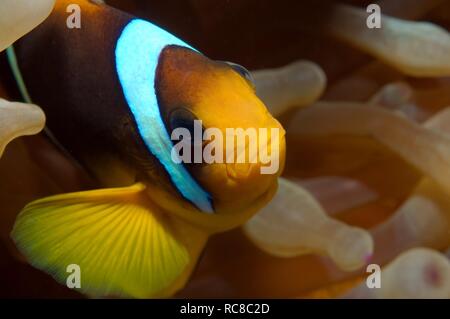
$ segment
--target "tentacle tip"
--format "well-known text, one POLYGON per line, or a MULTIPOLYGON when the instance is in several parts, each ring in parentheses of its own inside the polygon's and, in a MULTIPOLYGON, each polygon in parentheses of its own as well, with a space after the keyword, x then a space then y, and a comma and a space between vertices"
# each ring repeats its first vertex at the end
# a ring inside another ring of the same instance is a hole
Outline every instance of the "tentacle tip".
POLYGON ((366 265, 369 264, 373 257, 373 253, 368 253, 370 254, 366 254, 364 258, 364 261, 366 265))

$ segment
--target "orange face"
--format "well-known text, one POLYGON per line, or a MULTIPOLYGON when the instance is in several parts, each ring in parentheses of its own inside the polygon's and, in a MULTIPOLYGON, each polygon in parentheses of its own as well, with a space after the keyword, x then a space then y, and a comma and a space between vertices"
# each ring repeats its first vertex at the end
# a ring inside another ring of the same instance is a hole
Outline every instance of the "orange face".
POLYGON ((190 49, 172 46, 163 50, 157 70, 156 85, 161 114, 170 135, 178 128, 184 128, 191 133, 191 162, 184 164, 195 180, 211 195, 214 213, 208 214, 193 210, 188 214, 183 213, 182 217, 206 227, 216 229, 229 228, 243 222, 269 201, 277 187, 277 178, 283 170, 285 155, 285 132, 277 120, 273 118, 264 105, 256 95, 248 71, 235 64, 213 61, 190 49), (201 121, 201 146, 194 139, 194 120, 201 121), (201 151, 202 159, 200 163, 193 163, 196 146, 201 151), (213 159, 206 159, 213 154, 213 159))

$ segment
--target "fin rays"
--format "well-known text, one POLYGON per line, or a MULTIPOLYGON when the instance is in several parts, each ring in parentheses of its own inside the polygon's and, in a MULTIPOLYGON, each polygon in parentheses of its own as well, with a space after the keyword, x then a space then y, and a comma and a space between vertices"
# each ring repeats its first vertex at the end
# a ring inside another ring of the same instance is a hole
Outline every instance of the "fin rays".
POLYGON ((116 296, 153 297, 170 288, 192 262, 188 249, 177 237, 168 217, 142 203, 136 196, 143 188, 135 188, 129 193, 130 188, 124 188, 121 193, 118 189, 91 191, 60 195, 37 201, 26 206, 19 216, 13 229, 12 236, 19 248, 33 265, 48 272, 60 282, 65 283, 67 276, 66 267, 71 264, 78 264, 81 269, 81 291, 94 296, 116 296))

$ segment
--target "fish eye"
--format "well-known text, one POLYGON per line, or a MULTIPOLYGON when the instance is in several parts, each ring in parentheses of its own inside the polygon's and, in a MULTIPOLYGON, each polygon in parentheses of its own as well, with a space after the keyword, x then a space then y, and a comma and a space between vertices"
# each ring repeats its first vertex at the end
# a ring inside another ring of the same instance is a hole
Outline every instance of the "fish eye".
MULTIPOLYGON (((195 121, 199 119, 190 111, 184 108, 178 108, 170 113, 170 117, 169 122, 171 131, 172 131, 178 128, 184 128, 189 130, 191 137, 191 141, 193 144, 194 138, 195 121)), ((203 137, 204 129, 202 125, 201 129, 202 129, 201 133, 203 137)))
POLYGON ((249 82, 250 84, 253 88, 255 87, 254 80, 250 72, 244 67, 238 64, 231 62, 224 62, 226 63, 236 72, 249 82))

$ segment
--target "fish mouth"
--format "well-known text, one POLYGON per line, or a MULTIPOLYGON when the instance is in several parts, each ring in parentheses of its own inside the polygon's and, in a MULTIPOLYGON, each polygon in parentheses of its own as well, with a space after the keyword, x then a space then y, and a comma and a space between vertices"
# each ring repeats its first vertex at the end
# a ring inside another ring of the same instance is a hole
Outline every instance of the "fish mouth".
POLYGON ((252 166, 256 165, 255 164, 247 163, 227 163, 226 165, 227 175, 231 180, 236 181, 242 180, 246 178, 250 175, 250 173, 252 170, 252 166))
POLYGON ((262 152, 262 151, 266 152, 268 146, 266 145, 260 150, 258 150, 252 154, 249 153, 249 147, 247 144, 246 148, 240 154, 236 154, 238 159, 244 152, 244 162, 239 162, 235 161, 231 163, 225 163, 226 165, 227 176, 231 179, 235 181, 241 180, 245 179, 249 177, 253 171, 260 167, 260 163, 258 161, 258 154, 262 152), (248 155, 248 161, 247 158, 247 153, 248 155))
MULTIPOLYGON (((257 145, 256 151, 251 154, 249 152, 249 145, 247 144, 245 148, 241 153, 237 154, 237 159, 244 151, 244 158, 247 159, 247 153, 248 155, 248 161, 244 161, 243 163, 236 162, 230 163, 226 163, 227 176, 234 181, 241 181, 246 179, 251 176, 261 174, 261 170, 264 165, 271 163, 262 163, 260 153, 268 154, 266 153, 270 146, 271 153, 271 157, 274 149, 272 145, 272 137, 268 136, 266 144, 265 142, 261 147, 257 145)), ((280 164, 280 159, 284 156, 281 154, 282 150, 283 140, 285 137, 285 132, 282 128, 278 137, 279 141, 278 148, 278 161, 280 164)))

